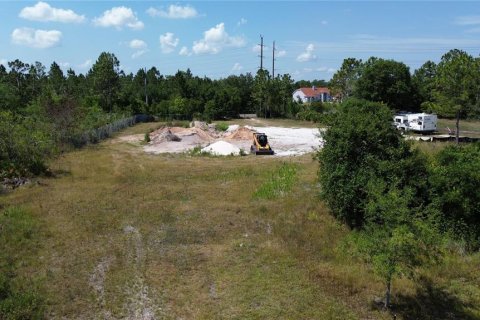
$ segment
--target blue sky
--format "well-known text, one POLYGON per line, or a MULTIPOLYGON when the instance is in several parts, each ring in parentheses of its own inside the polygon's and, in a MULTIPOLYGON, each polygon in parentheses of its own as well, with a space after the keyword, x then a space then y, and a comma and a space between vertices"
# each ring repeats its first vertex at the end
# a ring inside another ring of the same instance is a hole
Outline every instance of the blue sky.
POLYGON ((136 72, 139 68, 155 66, 165 75, 190 68, 194 75, 222 78, 230 75, 256 71, 260 65, 259 50, 260 34, 264 37, 264 67, 272 70, 272 42, 276 42, 276 73, 290 73, 294 79, 330 79, 346 57, 366 59, 371 56, 393 59, 406 63, 412 71, 428 60, 438 62, 443 54, 453 48, 463 49, 477 58, 480 52, 480 3, 476 1, 463 2, 365 1, 305 1, 192 1, 188 2, 144 1, 0 1, 0 63, 16 59, 30 63, 39 61, 48 67, 54 60, 66 71, 69 67, 80 73, 86 73, 102 51, 112 52, 117 56, 125 73, 136 72))

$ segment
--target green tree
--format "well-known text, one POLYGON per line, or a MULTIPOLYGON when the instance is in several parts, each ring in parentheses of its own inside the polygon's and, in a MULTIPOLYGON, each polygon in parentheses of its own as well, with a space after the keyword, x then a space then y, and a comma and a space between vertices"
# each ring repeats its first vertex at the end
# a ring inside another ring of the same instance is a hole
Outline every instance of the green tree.
POLYGON ((29 90, 27 90, 27 81, 28 73, 30 65, 17 59, 8 63, 10 70, 8 77, 8 84, 9 82, 8 90, 12 90, 14 92, 9 96, 13 99, 6 103, 10 106, 10 110, 18 110, 26 106, 29 100, 29 90))
POLYGON ((433 91, 435 87, 435 81, 437 65, 431 61, 427 61, 418 69, 414 73, 412 77, 412 84, 417 94, 417 98, 420 105, 425 102, 433 102, 433 91))
MULTIPOLYGON (((383 280, 386 289, 385 293, 384 308, 390 308, 392 282, 394 278, 403 276, 412 277, 415 273, 418 267, 437 261, 441 258, 440 239, 436 230, 431 224, 420 219, 411 217, 407 220, 390 226, 384 225, 368 224, 364 230, 355 232, 353 236, 353 246, 367 262, 371 264, 375 273, 383 280)), ((403 201, 398 196, 386 195, 384 201, 393 201, 392 204, 398 204, 403 201)), ((398 215, 399 208, 390 206, 391 208, 390 214, 398 215)))
POLYGON ((460 128, 459 121, 463 118, 480 113, 479 108, 479 95, 478 90, 480 87, 480 66, 477 60, 462 50, 454 49, 445 54, 438 65, 435 81, 434 100, 440 108, 436 110, 439 115, 443 116, 456 118, 456 140, 458 144, 460 128))
POLYGON ((38 96, 41 92, 43 85, 43 83, 46 77, 45 66, 41 63, 37 61, 38 62, 36 62, 30 66, 28 77, 29 83, 29 90, 31 93, 31 97, 33 98, 38 96))
POLYGON ((320 163, 319 178, 321 186, 321 193, 335 217, 352 227, 360 227, 364 225, 366 217, 366 209, 370 192, 368 186, 374 182, 378 184, 380 180, 387 184, 391 184, 401 189, 407 186, 415 190, 412 206, 417 206, 421 205, 426 193, 426 169, 418 153, 413 153, 406 142, 391 125, 392 114, 388 107, 383 104, 361 100, 349 99, 341 105, 338 112, 329 116, 325 121, 329 128, 321 134, 324 141, 324 145, 317 155, 320 163))
POLYGON ((65 92, 65 80, 66 80, 63 72, 59 65, 55 62, 53 62, 50 67, 50 69, 48 73, 48 81, 50 88, 56 92, 58 94, 64 94, 65 92))
POLYGON ((341 101, 348 98, 352 95, 355 90, 355 86, 358 79, 361 73, 362 64, 362 60, 358 60, 354 58, 348 58, 343 61, 341 68, 335 73, 330 81, 329 85, 332 95, 338 95, 341 101))
POLYGON ((252 97, 255 104, 255 108, 257 116, 262 116, 266 117, 268 112, 267 109, 267 104, 268 85, 269 75, 268 71, 264 70, 258 70, 258 71, 254 79, 253 89, 252 93, 252 97))
POLYGON ((92 67, 87 76, 90 80, 94 94, 100 98, 100 104, 104 111, 112 112, 118 93, 119 85, 119 76, 120 72, 119 68, 120 62, 113 53, 102 52, 92 67))
POLYGON ((387 60, 372 57, 364 63, 361 74, 356 83, 354 93, 356 97, 372 101, 385 103, 394 110, 414 110, 418 108, 414 101, 410 74, 409 69, 404 63, 391 60, 387 60))

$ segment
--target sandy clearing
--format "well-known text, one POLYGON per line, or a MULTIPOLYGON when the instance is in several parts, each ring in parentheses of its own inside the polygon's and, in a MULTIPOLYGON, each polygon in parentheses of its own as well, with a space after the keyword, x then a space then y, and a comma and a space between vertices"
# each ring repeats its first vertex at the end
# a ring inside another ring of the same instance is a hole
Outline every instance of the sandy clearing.
POLYGON ((275 152, 275 156, 289 156, 300 155, 312 152, 319 148, 322 144, 319 134, 319 129, 315 128, 294 128, 272 127, 252 127, 258 132, 264 133, 268 136, 269 144, 275 152))
MULTIPOLYGON (((264 132, 268 137, 270 145, 274 151, 276 156, 295 156, 313 152, 317 149, 321 147, 322 143, 319 133, 319 129, 315 128, 296 128, 274 127, 256 127, 232 125, 225 133, 211 132, 211 130, 203 130, 199 128, 180 128, 176 127, 168 128, 164 128, 156 132, 151 134, 152 142, 147 145, 143 146, 143 151, 151 154, 172 153, 182 153, 197 147, 205 148, 214 143, 220 141, 225 141, 248 153, 252 142, 252 131, 264 132), (163 131, 162 130, 169 130, 181 139, 181 141, 154 141, 163 131)), ((121 142, 140 143, 143 139, 144 135, 132 135, 117 138, 121 142)))

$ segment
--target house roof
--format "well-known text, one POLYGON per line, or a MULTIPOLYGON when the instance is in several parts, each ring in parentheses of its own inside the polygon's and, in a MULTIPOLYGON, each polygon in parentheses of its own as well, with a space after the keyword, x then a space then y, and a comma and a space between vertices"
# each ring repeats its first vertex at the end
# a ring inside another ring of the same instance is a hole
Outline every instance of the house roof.
POLYGON ((320 94, 325 93, 330 94, 330 90, 328 88, 324 87, 306 87, 302 88, 296 89, 302 91, 303 93, 306 97, 314 97, 319 95, 320 94))

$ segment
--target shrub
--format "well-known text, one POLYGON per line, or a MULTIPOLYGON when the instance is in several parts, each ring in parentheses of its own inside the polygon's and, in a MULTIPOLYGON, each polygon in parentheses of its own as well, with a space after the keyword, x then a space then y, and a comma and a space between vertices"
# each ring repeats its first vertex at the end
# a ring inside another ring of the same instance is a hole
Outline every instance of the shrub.
POLYGON ((392 115, 388 107, 382 104, 360 100, 349 100, 341 105, 339 112, 332 114, 325 118, 329 129, 321 133, 324 140, 324 146, 317 154, 320 163, 319 178, 321 186, 321 193, 323 197, 335 216, 346 223, 351 227, 361 227, 365 221, 365 213, 369 198, 372 193, 369 189, 377 185, 384 186, 383 192, 387 192, 391 186, 401 189, 406 186, 411 188, 416 196, 412 198, 412 206, 419 206, 424 199, 426 192, 426 168, 418 153, 410 151, 409 146, 391 125, 392 115))
POLYGON ((33 119, 20 116, 15 116, 8 112, 0 112, 0 178, 9 177, 35 175, 45 172, 47 158, 55 153, 55 146, 53 137, 47 125, 38 122, 33 119))
POLYGON ((227 123, 221 122, 220 123, 216 123, 216 124, 215 128, 219 131, 223 131, 224 132, 228 129, 229 125, 227 123))
POLYGON ((310 121, 315 122, 320 122, 322 115, 322 114, 316 111, 312 110, 304 110, 297 113, 296 118, 300 120, 310 121))
POLYGON ((148 131, 146 134, 145 132, 144 141, 145 143, 149 143, 151 141, 150 137, 150 133, 148 131))
POLYGON ((443 231, 449 231, 455 235, 457 239, 463 239, 468 244, 470 249, 477 248, 480 246, 480 160, 480 143, 463 146, 450 146, 439 152, 433 162, 429 169, 430 173, 429 181, 431 186, 430 191, 430 195, 433 205, 437 207, 442 214, 443 220, 443 231))

